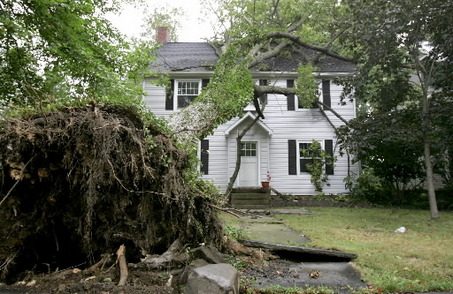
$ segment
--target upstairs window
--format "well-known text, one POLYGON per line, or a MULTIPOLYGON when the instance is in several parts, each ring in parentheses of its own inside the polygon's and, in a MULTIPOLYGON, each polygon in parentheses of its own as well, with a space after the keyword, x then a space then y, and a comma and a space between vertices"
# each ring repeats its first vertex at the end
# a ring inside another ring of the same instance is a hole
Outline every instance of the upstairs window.
MULTIPOLYGON (((323 103, 328 106, 331 107, 331 101, 330 80, 322 80, 321 82, 320 80, 321 87, 319 95, 323 103)), ((295 110, 308 109, 299 104, 297 95, 291 94, 287 96, 287 110, 295 110)), ((287 87, 289 88, 294 88, 294 84, 295 80, 290 79, 288 80, 287 81, 287 87)), ((318 106, 316 102, 309 108, 318 108, 318 106)))
POLYGON ((201 90, 201 84, 200 80, 185 80, 183 81, 177 81, 176 86, 176 91, 177 100, 176 98, 177 105, 177 109, 180 109, 185 107, 189 105, 199 94, 201 90))

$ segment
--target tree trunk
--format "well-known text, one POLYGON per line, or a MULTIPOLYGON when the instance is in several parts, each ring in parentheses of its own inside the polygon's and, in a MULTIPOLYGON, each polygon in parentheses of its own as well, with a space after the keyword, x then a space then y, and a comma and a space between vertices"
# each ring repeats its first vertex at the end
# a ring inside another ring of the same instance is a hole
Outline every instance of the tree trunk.
POLYGON ((431 142, 429 138, 429 135, 425 133, 424 136, 424 156, 426 175, 426 182, 428 193, 430 209, 431 219, 436 220, 440 218, 438 210, 433 180, 433 168, 431 160, 431 142))

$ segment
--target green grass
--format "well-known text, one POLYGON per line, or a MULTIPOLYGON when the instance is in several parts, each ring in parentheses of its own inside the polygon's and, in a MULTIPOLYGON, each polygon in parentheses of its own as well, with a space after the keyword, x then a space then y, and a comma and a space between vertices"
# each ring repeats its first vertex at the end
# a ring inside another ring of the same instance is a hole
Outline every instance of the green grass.
POLYGON ((363 279, 375 288, 386 292, 409 291, 453 291, 453 213, 442 213, 439 221, 430 220, 429 211, 394 209, 320 208, 309 208, 313 215, 278 215, 288 226, 301 232, 312 240, 312 246, 335 249, 358 254, 358 258, 352 262, 355 267, 361 274, 363 279), (397 233, 393 231, 402 226, 406 227, 406 233, 397 233))

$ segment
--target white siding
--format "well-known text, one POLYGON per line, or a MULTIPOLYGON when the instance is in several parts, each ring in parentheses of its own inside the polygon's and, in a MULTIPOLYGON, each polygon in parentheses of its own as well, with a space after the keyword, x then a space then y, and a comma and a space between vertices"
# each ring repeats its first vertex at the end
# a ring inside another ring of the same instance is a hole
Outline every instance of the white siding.
MULTIPOLYGON (((304 109, 292 111, 287 111, 287 97, 283 95, 268 94, 268 103, 264 112, 265 117, 262 121, 273 133, 270 138, 261 126, 255 125, 242 140, 250 140, 259 141, 259 158, 260 162, 259 169, 262 179, 268 170, 272 177, 271 185, 281 193, 299 195, 308 195, 315 194, 314 187, 311 183, 309 174, 288 175, 288 140, 310 141, 314 139, 323 142, 327 139, 334 140, 334 156, 338 157, 335 163, 334 174, 329 176, 329 186, 324 186, 324 192, 328 194, 342 193, 346 191, 343 180, 347 176, 348 164, 346 156, 340 158, 333 128, 323 115, 319 109, 304 109)), ((229 136, 225 136, 225 131, 240 119, 236 118, 217 128, 214 133, 206 138, 209 142, 209 174, 202 177, 212 182, 224 192, 235 166, 236 158, 236 142, 237 130, 232 131, 229 136)), ((165 92, 163 88, 151 84, 149 79, 144 82, 145 95, 143 99, 156 115, 165 117, 174 112, 165 110, 165 92)), ((340 105, 341 86, 331 83, 331 107, 347 121, 355 116, 355 104, 350 102, 345 105, 340 105)), ((343 124, 334 114, 326 110, 327 115, 333 124, 337 127, 343 124)), ((272 85, 286 87, 286 79, 270 81, 272 85)), ((352 171, 357 172, 358 166, 351 166, 352 171)), ((237 129, 241 128, 240 124, 237 129)))

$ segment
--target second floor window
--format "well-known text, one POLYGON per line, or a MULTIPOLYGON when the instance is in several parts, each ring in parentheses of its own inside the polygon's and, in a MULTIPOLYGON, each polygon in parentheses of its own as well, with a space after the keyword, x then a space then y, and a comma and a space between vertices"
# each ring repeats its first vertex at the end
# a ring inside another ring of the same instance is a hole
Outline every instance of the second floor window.
POLYGON ((177 105, 178 110, 187 106, 198 96, 200 92, 201 82, 198 80, 186 80, 184 81, 177 81, 176 86, 176 93, 177 99, 176 98, 177 105))

